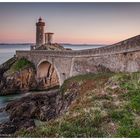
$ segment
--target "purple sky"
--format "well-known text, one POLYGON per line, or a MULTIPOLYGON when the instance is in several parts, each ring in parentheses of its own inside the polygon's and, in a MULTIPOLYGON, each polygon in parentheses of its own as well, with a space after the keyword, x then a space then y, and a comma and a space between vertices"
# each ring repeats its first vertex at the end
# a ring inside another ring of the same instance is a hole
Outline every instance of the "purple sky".
POLYGON ((46 23, 45 31, 54 32, 54 42, 62 43, 84 43, 105 44, 109 44, 114 43, 133 36, 140 34, 140 3, 0 3, 0 43, 16 43, 35 42, 35 24, 39 16, 43 16, 42 17, 46 23))

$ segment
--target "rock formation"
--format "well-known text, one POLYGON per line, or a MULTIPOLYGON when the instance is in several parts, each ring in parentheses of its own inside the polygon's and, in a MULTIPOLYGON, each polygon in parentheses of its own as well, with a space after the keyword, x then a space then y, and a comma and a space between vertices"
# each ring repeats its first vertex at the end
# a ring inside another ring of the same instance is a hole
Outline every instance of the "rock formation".
POLYGON ((15 70, 13 68, 15 65, 19 60, 14 58, 12 58, 3 65, 1 65, 1 71, 3 71, 3 73, 1 73, 0 84, 0 89, 1 93, 0 94, 3 95, 11 94, 15 93, 19 93, 27 91, 34 89, 35 89, 36 84, 35 77, 35 71, 33 67, 31 65, 24 68, 23 69, 15 70), (4 68, 7 67, 7 69, 4 68))
POLYGON ((59 90, 55 90, 46 92, 38 93, 34 93, 30 95, 24 97, 20 99, 18 99, 9 103, 8 104, 5 109, 9 114, 10 116, 10 120, 7 122, 3 124, 0 124, 0 135, 3 134, 11 134, 18 130, 22 128, 30 129, 35 127, 35 124, 34 119, 38 119, 44 121, 48 121, 52 119, 54 119, 65 112, 74 99, 76 98, 77 94, 78 93, 74 92, 70 94, 63 95, 59 90))
POLYGON ((33 64, 25 59, 26 58, 16 59, 18 58, 13 58, 9 60, 2 65, 0 67, 0 94, 3 95, 19 93, 21 93, 33 90, 45 90, 53 87, 59 85, 58 78, 53 66, 51 65, 46 69, 45 70, 47 73, 48 74, 42 77, 37 77, 36 71, 33 64))

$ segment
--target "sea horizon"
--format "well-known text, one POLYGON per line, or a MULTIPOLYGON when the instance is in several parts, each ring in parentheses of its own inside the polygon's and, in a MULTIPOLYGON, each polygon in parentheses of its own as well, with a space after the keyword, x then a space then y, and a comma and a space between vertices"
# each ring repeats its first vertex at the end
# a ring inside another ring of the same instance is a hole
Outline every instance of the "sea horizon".
MULTIPOLYGON (((79 45, 77 46, 81 45, 81 46, 85 45, 90 46, 88 45, 95 46, 101 46, 99 45, 105 46, 110 44, 102 44, 98 43, 100 44, 96 43, 59 43, 55 42, 54 45, 56 43, 62 45, 79 45)), ((0 43, 0 45, 34 45, 37 43, 0 43)))

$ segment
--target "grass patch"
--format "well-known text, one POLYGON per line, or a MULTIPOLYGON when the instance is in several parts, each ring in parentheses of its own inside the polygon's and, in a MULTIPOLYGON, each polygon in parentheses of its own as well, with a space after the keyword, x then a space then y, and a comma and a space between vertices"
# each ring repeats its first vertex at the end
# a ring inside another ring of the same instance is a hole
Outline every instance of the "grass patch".
POLYGON ((18 60, 13 64, 12 68, 14 71, 18 71, 27 67, 33 66, 33 64, 31 62, 24 58, 22 58, 18 60))
POLYGON ((125 101, 127 103, 120 109, 122 110, 116 110, 112 111, 110 115, 111 115, 112 120, 117 121, 119 124, 118 130, 116 136, 117 137, 140 137, 140 127, 136 124, 134 123, 136 118, 140 113, 140 80, 139 82, 140 77, 140 73, 130 73, 124 74, 123 72, 122 76, 121 73, 118 77, 118 75, 116 75, 115 80, 120 82, 119 83, 121 88, 127 90, 127 93, 119 95, 119 98, 121 98, 121 101, 125 101))
POLYGON ((18 59, 10 68, 7 72, 7 74, 10 74, 21 70, 29 67, 33 67, 34 69, 34 67, 33 63, 32 63, 26 59, 24 58, 20 58, 22 59, 18 59))
POLYGON ((78 85, 82 85, 80 84, 83 83, 83 81, 91 80, 96 81, 97 79, 99 83, 101 78, 107 79, 113 75, 113 73, 99 73, 97 74, 89 73, 87 74, 74 76, 70 78, 69 78, 66 80, 64 82, 60 89, 62 92, 63 93, 68 89, 72 82, 73 83, 74 83, 78 85))
POLYGON ((79 117, 75 119, 71 118, 71 119, 67 116, 66 116, 58 121, 50 122, 48 124, 40 126, 32 131, 28 131, 24 129, 16 133, 18 134, 15 135, 19 135, 22 137, 65 137, 69 138, 76 137, 83 137, 87 138, 92 137, 102 137, 104 136, 104 132, 100 129, 99 129, 101 121, 101 116, 99 111, 96 111, 94 115, 89 113, 88 114, 82 113, 79 117))

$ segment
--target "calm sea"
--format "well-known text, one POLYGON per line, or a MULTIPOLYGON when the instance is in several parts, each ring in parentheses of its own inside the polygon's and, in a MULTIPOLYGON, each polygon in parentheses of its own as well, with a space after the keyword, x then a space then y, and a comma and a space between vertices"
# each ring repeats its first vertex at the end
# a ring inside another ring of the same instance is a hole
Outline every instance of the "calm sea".
MULTIPOLYGON (((30 50, 30 45, 0 45, 0 64, 4 63, 6 61, 12 57, 14 56, 16 50, 30 50)), ((4 96, 0 96, 0 108, 6 106, 7 103, 18 98, 20 98, 28 94, 29 94, 31 93, 28 93, 24 94, 10 95, 4 96)), ((65 48, 70 48, 74 50, 88 49, 101 47, 101 45, 96 46, 98 45, 64 45, 65 48)), ((0 122, 3 122, 7 120, 9 116, 8 115, 6 112, 0 112, 0 122)))

